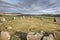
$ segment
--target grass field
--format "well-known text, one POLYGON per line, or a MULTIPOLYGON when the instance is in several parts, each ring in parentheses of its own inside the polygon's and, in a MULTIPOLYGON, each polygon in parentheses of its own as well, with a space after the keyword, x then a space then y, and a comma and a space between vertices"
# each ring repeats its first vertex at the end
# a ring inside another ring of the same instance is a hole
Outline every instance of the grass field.
POLYGON ((5 20, 7 21, 3 22, 0 20, 0 32, 2 30, 6 30, 5 27, 7 27, 11 26, 13 28, 10 30, 7 29, 11 35, 12 36, 11 40, 19 40, 19 38, 15 37, 14 34, 16 31, 20 31, 28 33, 28 32, 33 31, 38 31, 42 30, 46 31, 55 32, 57 36, 56 39, 56 40, 60 40, 60 17, 57 17, 57 22, 56 23, 52 20, 55 20, 53 18, 55 17, 43 16, 31 16, 33 17, 27 16, 26 17, 24 16, 25 17, 20 16, 16 16, 16 19, 14 21, 13 17, 15 16, 0 16, 0 19, 3 18, 7 19, 5 20))

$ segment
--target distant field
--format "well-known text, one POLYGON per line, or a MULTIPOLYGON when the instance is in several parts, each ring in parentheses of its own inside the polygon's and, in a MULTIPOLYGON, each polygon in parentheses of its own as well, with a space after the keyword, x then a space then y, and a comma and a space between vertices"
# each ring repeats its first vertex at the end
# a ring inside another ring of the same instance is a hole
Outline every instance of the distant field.
POLYGON ((0 32, 2 30, 6 30, 5 27, 7 27, 11 26, 13 29, 12 30, 8 30, 9 32, 12 36, 11 40, 19 40, 19 38, 17 38, 13 35, 15 32, 16 31, 20 31, 28 33, 28 32, 33 31, 38 31, 42 30, 46 31, 55 32, 57 36, 56 39, 56 40, 60 40, 60 30, 59 32, 60 28, 60 17, 57 17, 57 22, 56 23, 52 20, 55 20, 53 18, 55 17, 43 16, 30 16, 32 17, 28 16, 16 16, 15 15, 16 19, 14 21, 13 17, 15 16, 6 16, 0 16, 0 19, 3 18, 5 18, 7 20, 4 22, 0 20, 0 28, 0 32))

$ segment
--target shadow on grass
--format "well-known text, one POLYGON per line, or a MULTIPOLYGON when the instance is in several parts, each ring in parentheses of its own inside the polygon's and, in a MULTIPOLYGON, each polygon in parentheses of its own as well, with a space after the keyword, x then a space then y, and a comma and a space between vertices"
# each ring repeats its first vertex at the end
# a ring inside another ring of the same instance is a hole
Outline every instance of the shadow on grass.
POLYGON ((60 30, 55 30, 59 32, 60 32, 60 30))

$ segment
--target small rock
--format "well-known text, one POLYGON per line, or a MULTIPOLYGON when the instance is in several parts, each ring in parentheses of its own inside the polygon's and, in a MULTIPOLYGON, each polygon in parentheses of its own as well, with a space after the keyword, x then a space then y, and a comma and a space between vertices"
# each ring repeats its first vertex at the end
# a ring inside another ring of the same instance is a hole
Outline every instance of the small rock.
POLYGON ((8 27, 6 28, 8 29, 12 29, 12 27, 10 26, 8 27))

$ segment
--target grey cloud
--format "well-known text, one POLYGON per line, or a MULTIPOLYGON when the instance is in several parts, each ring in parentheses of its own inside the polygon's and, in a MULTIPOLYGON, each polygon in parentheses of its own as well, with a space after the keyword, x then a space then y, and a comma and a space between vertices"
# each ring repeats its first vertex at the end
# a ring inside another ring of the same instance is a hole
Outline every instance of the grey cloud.
POLYGON ((4 11, 3 9, 5 8, 8 8, 7 11, 10 11, 14 9, 14 11, 17 11, 17 12, 20 11, 20 12, 32 12, 33 13, 33 12, 39 13, 39 12, 44 12, 45 9, 45 12, 58 12, 60 10, 60 1, 57 0, 19 0, 19 2, 17 2, 16 4, 12 4, 13 3, 5 2, 5 1, 0 1, 0 7, 4 7, 0 9, 0 12, 2 10, 4 11), (9 8, 11 8, 9 9, 9 8), (2 4, 2 5, 1 5, 2 4), (14 8, 15 8, 15 9, 14 8))

